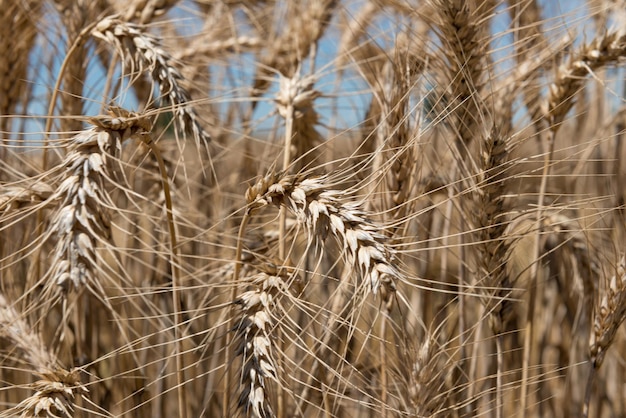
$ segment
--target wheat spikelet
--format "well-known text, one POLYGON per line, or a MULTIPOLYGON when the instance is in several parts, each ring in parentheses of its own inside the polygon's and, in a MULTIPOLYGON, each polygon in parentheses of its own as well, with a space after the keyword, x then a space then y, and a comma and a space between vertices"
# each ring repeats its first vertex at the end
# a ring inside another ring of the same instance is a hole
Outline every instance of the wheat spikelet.
POLYGON ((485 26, 488 21, 486 17, 487 8, 483 3, 479 8, 476 1, 452 0, 432 0, 431 5, 436 14, 434 18, 434 27, 443 46, 441 52, 446 60, 437 60, 432 64, 441 66, 440 73, 443 77, 442 83, 446 90, 444 94, 447 98, 446 103, 452 111, 452 118, 453 128, 458 136, 458 148, 462 155, 466 153, 465 149, 474 137, 475 128, 481 124, 481 117, 486 114, 480 100, 480 94, 485 83, 484 70, 487 66, 484 38, 486 31, 485 26))
POLYGON ((392 262, 392 253, 384 243, 385 237, 373 223, 367 220, 367 215, 356 202, 342 202, 343 191, 329 190, 326 184, 328 177, 301 178, 297 176, 281 176, 270 174, 246 191, 246 198, 252 209, 270 204, 285 207, 294 213, 299 221, 305 225, 311 239, 323 242, 329 234, 333 235, 339 242, 343 249, 342 254, 366 284, 366 289, 375 295, 380 291, 383 302, 388 305, 392 302, 395 291, 395 282, 401 275, 392 262))
POLYGON ((238 341, 237 354, 242 356, 243 364, 240 383, 241 389, 239 400, 239 406, 243 409, 247 416, 266 418, 275 416, 269 400, 268 391, 269 381, 278 381, 272 334, 276 333, 277 320, 275 312, 279 311, 280 293, 289 292, 288 277, 282 277, 289 272, 274 268, 270 265, 264 265, 268 271, 259 273, 245 280, 252 289, 245 292, 238 296, 235 303, 241 306, 241 319, 235 327, 238 341))
POLYGON ((210 140, 208 133, 204 130, 196 113, 191 107, 189 94, 180 84, 182 77, 179 71, 174 65, 172 57, 160 47, 157 39, 147 33, 142 27, 113 18, 105 18, 98 23, 92 32, 93 36, 113 46, 122 58, 128 60, 132 74, 136 71, 148 71, 154 81, 158 82, 162 98, 168 101, 174 114, 177 128, 182 134, 189 131, 198 145, 207 144, 210 140))
POLYGON ((59 366, 56 358, 45 346, 39 335, 34 333, 29 325, 7 301, 4 296, 0 294, 0 334, 13 342, 23 355, 30 366, 34 368, 33 373, 42 379, 29 386, 36 392, 12 408, 0 413, 1 417, 12 417, 17 416, 25 418, 35 417, 68 418, 73 416, 75 398, 86 395, 88 391, 80 382, 79 376, 76 371, 68 371, 59 366))
POLYGON ((144 134, 150 131, 151 125, 147 120, 120 109, 113 109, 111 115, 91 118, 90 123, 95 126, 78 134, 69 141, 68 153, 62 165, 65 180, 57 188, 51 197, 60 199, 60 204, 53 217, 49 227, 50 233, 56 234, 57 242, 53 257, 53 284, 61 287, 66 293, 71 287, 78 289, 85 285, 93 286, 97 269, 95 248, 100 240, 108 241, 110 237, 110 224, 108 211, 115 206, 106 188, 106 184, 113 176, 111 163, 119 153, 123 142, 133 136, 144 134))
POLYGON ((626 318, 626 258, 622 257, 616 267, 615 275, 612 276, 608 283, 607 293, 602 295, 594 316, 594 324, 589 343, 591 360, 594 368, 598 368, 602 365, 607 351, 615 337, 616 333, 620 326, 626 318))
POLYGON ((571 57, 569 62, 560 66, 554 81, 550 84, 548 97, 545 104, 544 116, 552 130, 558 130, 562 121, 574 104, 575 94, 585 85, 586 77, 601 68, 614 63, 626 56, 626 35, 621 31, 613 31, 596 38, 590 43, 581 47, 578 52, 571 57))

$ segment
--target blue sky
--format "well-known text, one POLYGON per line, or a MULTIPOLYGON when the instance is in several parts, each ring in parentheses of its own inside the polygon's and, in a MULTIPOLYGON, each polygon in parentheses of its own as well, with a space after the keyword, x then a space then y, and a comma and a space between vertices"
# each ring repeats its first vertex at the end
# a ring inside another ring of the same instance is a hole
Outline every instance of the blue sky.
MULTIPOLYGON (((338 44, 338 31, 333 28, 321 39, 316 60, 316 73, 320 76, 316 86, 324 95, 316 101, 316 108, 322 117, 321 122, 342 129, 356 126, 363 116, 370 98, 366 91, 367 87, 355 71, 342 81, 337 79, 338 72, 333 66, 338 44)), ((48 13, 48 24, 50 28, 47 34, 48 42, 40 42, 32 57, 31 78, 34 82, 33 91, 36 99, 30 102, 28 115, 45 115, 47 111, 47 96, 53 85, 64 54, 63 49, 65 42, 54 28, 59 26, 55 20, 54 13, 48 13)), ((245 101, 254 74, 255 60, 253 54, 244 54, 230 59, 225 63, 212 69, 215 74, 221 73, 224 77, 219 80, 219 88, 207 94, 207 98, 214 103, 226 104, 236 100, 245 101)), ((585 22, 581 21, 586 13, 583 0, 561 1, 542 0, 541 2, 544 12, 544 28, 555 27, 555 33, 563 35, 566 26, 580 30, 585 22)), ((509 14, 504 7, 500 7, 492 23, 492 31, 496 36, 491 48, 499 51, 493 56, 499 64, 498 72, 505 71, 515 65, 511 48, 512 37, 506 33, 510 26, 509 14)), ((89 63, 87 70, 88 75, 84 92, 86 99, 85 113, 91 115, 99 113, 104 99, 102 93, 104 88, 106 73, 99 60, 94 58, 89 63)), ((372 38, 381 45, 386 45, 401 28, 396 26, 393 14, 380 14, 369 32, 372 38)), ((274 107, 272 100, 279 84, 275 82, 264 96, 264 101, 258 105, 253 120, 261 121, 257 129, 271 129, 276 121, 271 117, 274 107)), ((200 28, 200 22, 194 19, 193 10, 182 6, 170 17, 184 21, 183 30, 192 34, 200 28)), ((26 125, 26 131, 35 135, 43 129, 42 118, 33 118, 26 125)), ((136 101, 129 89, 127 94, 115 100, 123 106, 132 109, 137 107, 136 101)), ((356 14, 363 1, 350 0, 344 3, 346 13, 356 14)))

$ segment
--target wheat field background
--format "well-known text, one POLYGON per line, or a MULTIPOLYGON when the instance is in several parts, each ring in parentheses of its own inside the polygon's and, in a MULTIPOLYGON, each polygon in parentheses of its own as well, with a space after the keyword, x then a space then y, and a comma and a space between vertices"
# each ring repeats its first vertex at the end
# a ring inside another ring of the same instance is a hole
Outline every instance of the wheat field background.
POLYGON ((0 0, 0 416, 5 417, 596 417, 626 417, 626 333, 625 184, 626 77, 622 66, 626 53, 626 4, 621 0, 239 0, 0 0))

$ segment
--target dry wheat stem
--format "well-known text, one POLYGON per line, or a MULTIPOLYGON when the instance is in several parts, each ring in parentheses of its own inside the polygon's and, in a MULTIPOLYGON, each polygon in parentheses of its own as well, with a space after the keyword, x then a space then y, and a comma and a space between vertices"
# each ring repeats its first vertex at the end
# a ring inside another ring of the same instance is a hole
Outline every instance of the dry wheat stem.
POLYGON ((126 23, 113 17, 107 17, 96 24, 91 35, 114 47, 119 55, 130 67, 131 76, 137 71, 148 71, 153 80, 159 84, 161 98, 168 101, 175 118, 176 128, 183 134, 187 132, 191 133, 198 146, 206 146, 210 140, 209 134, 204 130, 197 115, 191 106, 191 99, 187 91, 181 86, 182 76, 174 64, 173 58, 164 50, 160 46, 156 38, 146 32, 142 26, 126 23))
POLYGON ((181 289, 179 265, 180 264, 173 204, 167 172, 164 161, 158 148, 153 142, 151 136, 147 135, 141 136, 142 140, 152 151, 157 161, 159 169, 167 219, 170 243, 170 263, 172 286, 172 302, 174 309, 174 329, 175 345, 176 349, 174 353, 176 365, 177 388, 178 398, 178 412, 180 418, 186 418, 187 414, 187 398, 186 391, 184 387, 185 381, 184 373, 185 369, 183 342, 184 335, 181 337, 181 326, 183 322, 182 313, 180 289, 181 289))
POLYGON ((541 236, 544 228, 543 219, 545 207, 544 203, 547 187, 548 180, 551 170, 551 162, 553 157, 555 146, 555 138, 556 130, 552 129, 549 133, 548 138, 548 152, 544 152, 544 160, 536 213, 536 227, 533 248, 534 260, 530 270, 529 296, 524 331, 525 338, 524 341, 522 367, 522 378, 520 390, 521 404, 520 413, 522 417, 526 412, 530 382, 531 363, 532 351, 532 344, 535 327, 535 315, 536 305, 539 268, 539 261, 541 258, 541 236))

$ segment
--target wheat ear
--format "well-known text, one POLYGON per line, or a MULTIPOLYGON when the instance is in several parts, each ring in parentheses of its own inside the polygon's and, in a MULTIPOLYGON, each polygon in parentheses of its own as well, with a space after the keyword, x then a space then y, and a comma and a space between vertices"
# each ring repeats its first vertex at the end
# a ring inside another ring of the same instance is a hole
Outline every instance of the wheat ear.
POLYGON ((589 406, 592 388, 598 370, 601 366, 604 360, 606 354, 612 343, 619 328, 626 318, 626 257, 622 256, 616 267, 615 273, 609 281, 606 294, 602 296, 598 305, 594 313, 594 323, 589 342, 590 358, 590 370, 585 393, 585 398, 583 406, 583 417, 587 417, 589 413, 589 406))
POLYGON ((345 192, 329 189, 327 185, 329 178, 325 176, 305 178, 295 175, 282 176, 271 173, 246 191, 246 198, 252 209, 271 204, 281 207, 285 207, 296 215, 298 221, 305 225, 311 239, 321 243, 331 234, 335 237, 343 249, 342 254, 348 263, 365 283, 366 294, 370 292, 376 295, 380 292, 381 298, 386 307, 390 308, 396 288, 395 282, 401 277, 393 262, 393 252, 384 244, 385 236, 379 232, 380 228, 367 219, 367 215, 357 203, 343 201, 342 196, 345 192))
POLYGON ((602 297, 595 313, 593 332, 590 341, 590 350, 591 360, 595 367, 599 367, 603 362, 606 352, 613 340, 619 327, 626 317, 626 258, 622 257, 617 266, 615 275, 609 280, 607 294, 602 297))
POLYGON ((81 383, 77 371, 68 371, 61 367, 55 357, 45 346, 39 334, 32 333, 32 329, 16 310, 7 301, 4 296, 0 294, 0 334, 13 342, 23 355, 28 363, 34 367, 34 374, 41 378, 30 386, 36 392, 14 407, 1 413, 0 417, 13 417, 18 416, 22 418, 38 417, 61 418, 69 418, 74 416, 74 398, 87 395, 88 391, 81 383))
POLYGON ((585 84, 587 76, 591 74, 596 70, 616 62, 626 56, 626 34, 622 31, 614 31, 595 38, 592 42, 581 47, 578 52, 571 57, 569 62, 560 66, 554 81, 549 87, 549 92, 544 111, 550 127, 554 131, 558 130, 560 124, 574 104, 575 95, 585 84))
MULTIPOLYGON (((524 65, 530 60, 537 62, 537 57, 542 46, 547 44, 541 28, 541 8, 536 0, 508 0, 512 20, 514 21, 515 47, 516 51, 515 58, 519 66, 524 65)), ((539 77, 540 72, 532 71, 522 85, 523 99, 536 131, 540 131, 537 123, 541 121, 539 77)), ((550 58, 554 60, 554 54, 550 58)))
POLYGON ((49 233, 56 235, 57 243, 53 254, 52 281, 47 283, 49 289, 50 285, 59 286, 65 293, 73 288, 78 289, 86 285, 91 288, 99 288, 96 278, 98 269, 95 249, 99 242, 108 242, 110 234, 109 210, 115 206, 106 188, 106 184, 114 175, 111 163, 118 157, 123 142, 133 136, 149 132, 152 126, 148 120, 118 109, 113 109, 111 115, 95 117, 89 120, 93 127, 81 132, 69 140, 68 153, 62 165, 64 179, 49 198, 59 199, 60 203, 49 226, 49 233))
POLYGON ((265 264, 266 272, 262 272, 243 281, 253 288, 243 293, 236 298, 235 303, 241 306, 241 318, 235 327, 236 337, 238 343, 236 351, 242 358, 243 364, 240 383, 241 389, 239 404, 247 416, 262 418, 275 417, 268 395, 268 381, 278 382, 277 365, 274 356, 275 327, 279 324, 275 320, 275 312, 280 309, 280 295, 289 291, 289 276, 294 274, 283 267, 278 268, 265 264))
POLYGON ((281 35, 271 42, 268 53, 262 59, 256 74, 253 89, 253 95, 258 96, 264 93, 270 85, 269 76, 274 73, 282 74, 288 77, 294 75, 301 61, 308 56, 329 25, 333 11, 337 6, 339 2, 335 0, 313 0, 303 3, 291 3, 289 6, 294 8, 291 18, 287 19, 287 27, 283 30, 281 35))
POLYGON ((431 0, 432 6, 436 14, 435 28, 442 45, 441 51, 446 60, 434 61, 433 65, 441 65, 440 72, 445 76, 444 85, 448 87, 445 95, 448 99, 447 103, 452 110, 453 125, 457 135, 457 147, 462 156, 467 153, 466 148, 475 136, 476 127, 480 125, 480 119, 486 112, 482 109, 479 95, 485 83, 483 70, 486 66, 485 42, 483 40, 486 30, 485 26, 488 21, 483 10, 484 4, 479 8, 476 1, 454 0, 431 0))
POLYGON ((136 71, 145 71, 149 72, 153 80, 159 84, 160 93, 162 98, 168 101, 174 115, 176 128, 182 133, 190 133, 198 145, 204 146, 210 142, 210 136, 203 128, 197 115, 191 106, 191 99, 187 91, 181 86, 182 76, 174 64, 174 59, 161 48, 156 38, 146 32, 142 26, 127 23, 114 18, 108 17, 99 22, 92 31, 92 36, 113 46, 122 59, 126 60, 127 64, 131 66, 131 75, 136 71))

